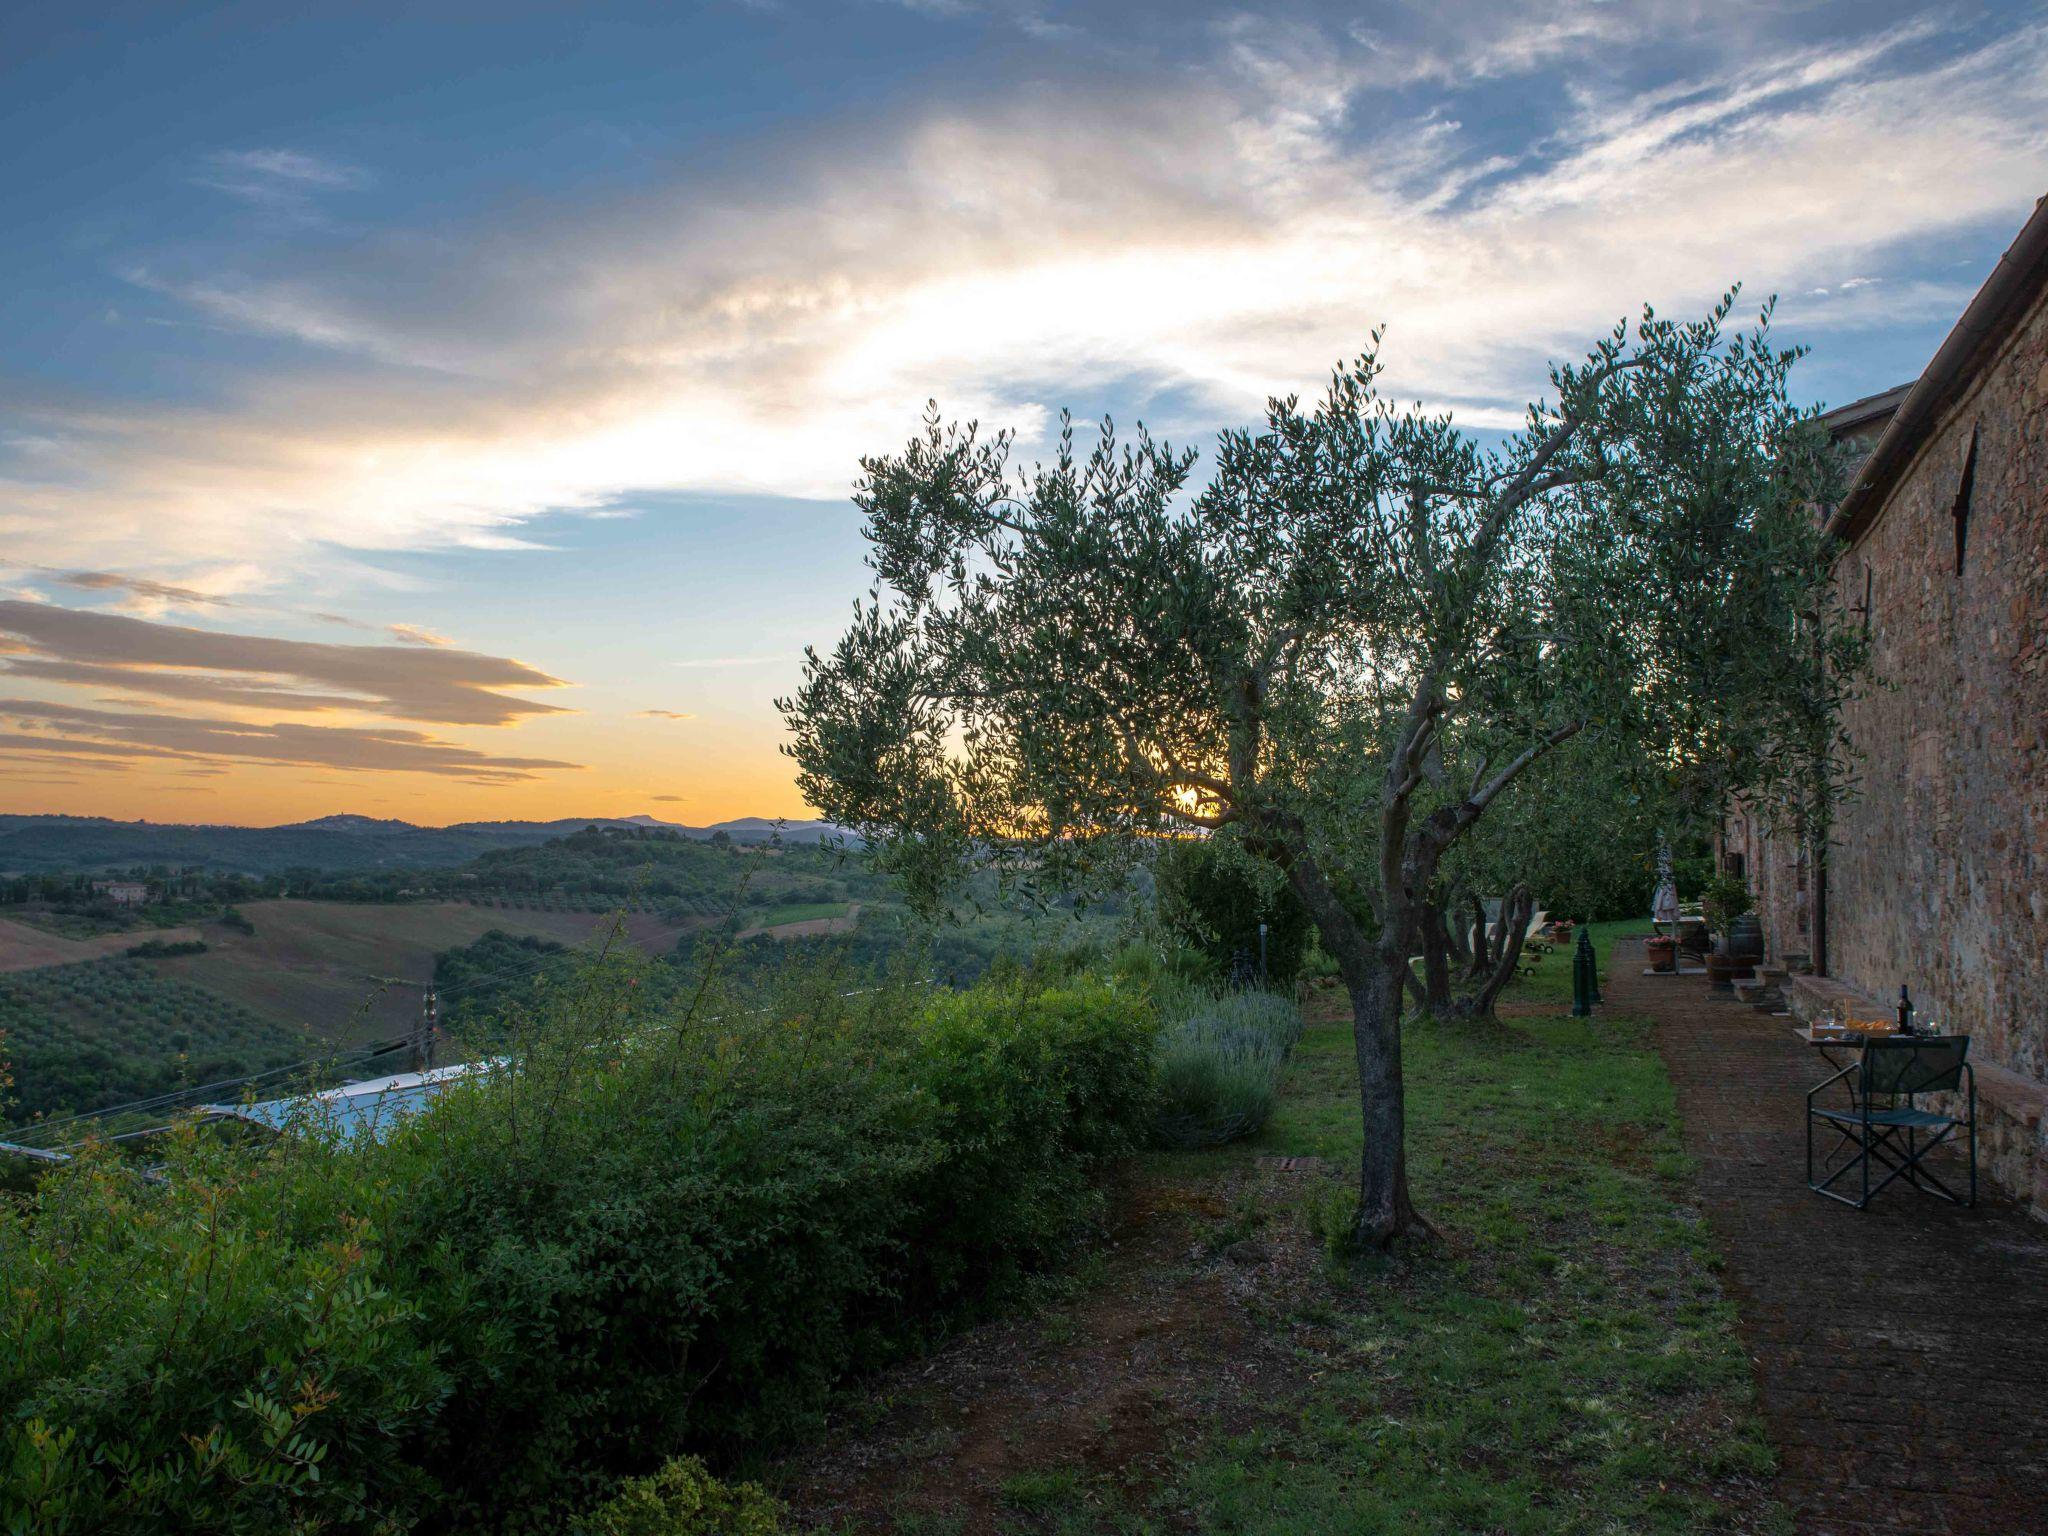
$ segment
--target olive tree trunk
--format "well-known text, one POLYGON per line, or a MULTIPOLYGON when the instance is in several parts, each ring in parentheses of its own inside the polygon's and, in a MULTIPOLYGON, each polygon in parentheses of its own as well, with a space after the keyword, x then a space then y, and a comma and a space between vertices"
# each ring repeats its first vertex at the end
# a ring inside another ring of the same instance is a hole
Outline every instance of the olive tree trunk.
POLYGON ((1403 994, 1413 977, 1407 952, 1412 921, 1373 938, 1350 912, 1308 855, 1300 852, 1288 861, 1289 882, 1304 901, 1325 947, 1334 958, 1350 997, 1363 1136, 1359 1170, 1359 1203, 1353 1237, 1361 1247, 1383 1249, 1411 1235, 1433 1232, 1412 1205, 1407 1178, 1402 1049, 1403 994))

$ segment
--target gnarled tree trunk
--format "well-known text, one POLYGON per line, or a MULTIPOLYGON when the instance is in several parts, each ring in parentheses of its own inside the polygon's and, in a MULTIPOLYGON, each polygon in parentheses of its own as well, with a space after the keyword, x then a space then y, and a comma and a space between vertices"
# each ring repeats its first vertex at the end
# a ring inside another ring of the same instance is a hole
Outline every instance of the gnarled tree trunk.
POLYGON ((1489 935, 1482 902, 1471 897, 1473 935, 1468 954, 1461 961, 1455 983, 1449 962, 1457 948, 1443 904, 1424 903, 1419 914, 1424 963, 1424 984, 1412 988, 1422 1009, 1435 1017, 1453 1019, 1492 1016, 1499 996, 1517 972, 1534 900, 1527 886, 1517 884, 1501 902, 1498 919, 1489 935))
POLYGON ((1434 1232, 1416 1211, 1409 1195, 1405 1155, 1405 1112, 1401 1052, 1404 989, 1416 985, 1409 954, 1416 923, 1382 921, 1382 933, 1373 938, 1349 911, 1309 855, 1296 851, 1286 857, 1289 882, 1304 902, 1326 948, 1335 959, 1351 1000, 1363 1137, 1359 1173, 1359 1205, 1353 1237, 1363 1247, 1382 1249, 1413 1235, 1434 1232))
POLYGON ((1382 951, 1366 974, 1352 985, 1354 1042, 1364 1136, 1359 1173, 1360 1201, 1354 1236, 1361 1245, 1384 1249, 1407 1236, 1434 1231, 1415 1210, 1410 1197, 1405 1156, 1405 1106, 1401 1043, 1403 975, 1408 971, 1408 957, 1382 951))

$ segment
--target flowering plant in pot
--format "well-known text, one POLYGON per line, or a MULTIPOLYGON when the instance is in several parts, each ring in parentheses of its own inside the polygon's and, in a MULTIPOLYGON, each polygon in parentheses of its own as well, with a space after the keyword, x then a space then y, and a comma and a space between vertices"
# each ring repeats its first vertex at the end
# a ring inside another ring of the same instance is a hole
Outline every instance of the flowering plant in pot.
POLYGON ((1652 970, 1663 973, 1673 972, 1676 967, 1676 939, 1658 934, 1647 941, 1646 948, 1652 970))

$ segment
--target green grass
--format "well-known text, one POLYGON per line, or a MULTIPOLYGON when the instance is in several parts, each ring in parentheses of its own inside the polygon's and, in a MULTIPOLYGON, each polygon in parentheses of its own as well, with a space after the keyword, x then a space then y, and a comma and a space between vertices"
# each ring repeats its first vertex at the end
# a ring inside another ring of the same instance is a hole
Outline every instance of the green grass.
MULTIPOLYGON (((1212 1443, 1164 1496, 1200 1530, 1239 1533, 1688 1532, 1721 1529, 1731 1517, 1705 1491, 1716 1478, 1767 1472, 1771 1457, 1749 1408, 1749 1376, 1705 1230, 1691 1207, 1671 1088, 1641 1023, 1606 1018, 1525 1020, 1507 1031, 1411 1026, 1406 1052, 1414 1194, 1445 1239, 1416 1258, 1368 1263, 1344 1274, 1337 1304, 1289 1321, 1336 1333, 1306 1397, 1257 1431, 1212 1443)), ((1355 1166, 1360 1138, 1349 1022, 1313 1026, 1293 1055, 1280 1105, 1256 1145, 1262 1152, 1326 1157, 1341 1177, 1355 1166)), ((1336 1220, 1346 1207, 1342 1185, 1326 1185, 1317 1203, 1336 1220)), ((1753 1489, 1744 1505, 1775 1518, 1753 1489)))
POLYGON ((786 903, 761 910, 750 917, 752 923, 765 928, 797 922, 845 917, 851 904, 847 902, 814 901, 786 903))
MULTIPOLYGON (((1571 999, 1571 958, 1577 942, 1576 931, 1571 940, 1556 946, 1550 954, 1530 957, 1535 969, 1535 975, 1518 977, 1503 997, 1507 1001, 1569 1003, 1571 999)), ((1649 933, 1650 925, 1647 919, 1631 918, 1590 924, 1590 929, 1603 984, 1608 978, 1614 944, 1618 938, 1649 933)))

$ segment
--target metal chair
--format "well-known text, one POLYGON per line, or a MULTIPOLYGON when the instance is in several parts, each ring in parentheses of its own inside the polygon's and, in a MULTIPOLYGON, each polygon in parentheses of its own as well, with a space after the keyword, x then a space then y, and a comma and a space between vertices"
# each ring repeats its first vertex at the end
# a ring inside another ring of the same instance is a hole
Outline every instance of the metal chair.
POLYGON ((1915 1187, 1959 1205, 1976 1205, 1977 1166, 1974 1070, 1967 1063, 1968 1035, 1926 1038, 1866 1038, 1858 1059, 1807 1092, 1807 1179, 1810 1189, 1860 1210, 1878 1193, 1902 1176, 1915 1187), (1923 1163, 1927 1156, 1962 1130, 1966 1131, 1969 1157, 1969 1196, 1962 1199, 1923 1163), (1816 1182, 1814 1136, 1816 1123, 1831 1128, 1837 1139, 1827 1150, 1830 1161, 1846 1145, 1851 1154, 1816 1182), (1959 1118, 1920 1108, 1913 1101, 1917 1094, 1960 1091, 1965 1094, 1967 1116, 1959 1118), (1834 1109, 1815 1103, 1821 1093, 1844 1079, 1851 1096, 1849 1109, 1834 1109), (1853 1198, 1831 1186, 1854 1169, 1860 1172, 1861 1197, 1853 1198), (1890 1171, 1873 1186, 1870 1178, 1873 1160, 1890 1171))

